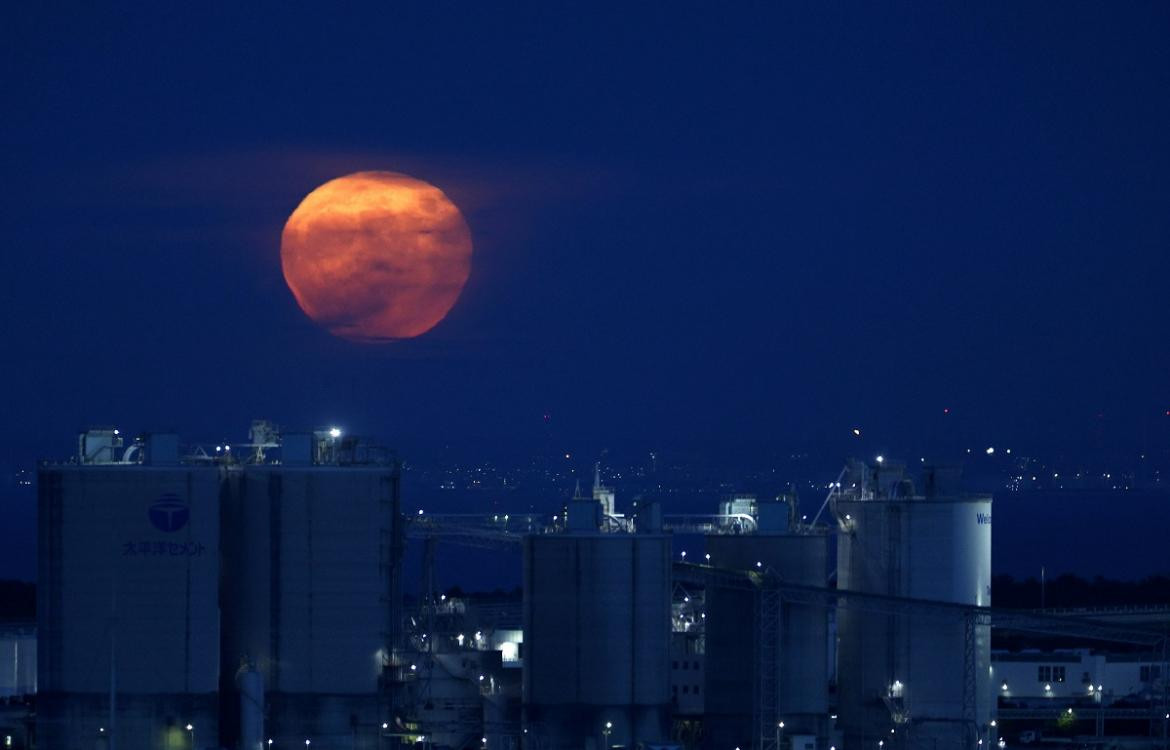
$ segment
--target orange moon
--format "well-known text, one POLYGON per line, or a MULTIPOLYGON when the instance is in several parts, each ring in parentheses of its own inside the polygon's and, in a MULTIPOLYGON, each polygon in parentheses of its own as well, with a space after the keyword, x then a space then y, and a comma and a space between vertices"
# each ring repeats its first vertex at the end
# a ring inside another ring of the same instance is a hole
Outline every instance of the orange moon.
POLYGON ((461 212, 438 187, 402 174, 383 171, 353 173, 330 181, 313 190, 295 209, 284 226, 281 241, 281 261, 284 278, 303 312, 333 335, 356 342, 381 343, 416 337, 438 325, 456 303, 470 274, 472 247, 470 232, 461 212))

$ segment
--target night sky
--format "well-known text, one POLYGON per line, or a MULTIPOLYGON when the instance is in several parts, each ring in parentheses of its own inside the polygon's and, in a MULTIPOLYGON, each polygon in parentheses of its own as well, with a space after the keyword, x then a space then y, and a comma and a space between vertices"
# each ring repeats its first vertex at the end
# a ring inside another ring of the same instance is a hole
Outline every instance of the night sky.
POLYGON ((820 451, 833 463, 854 449, 852 427, 863 427, 866 451, 1014 444, 1022 451, 1165 451, 1170 444, 1170 137, 1170 4, 1150 3, 666 4, 599 10, 590 5, 487 3, 345 6, 80 6, 10 3, 0 20, 3 83, 0 286, 4 420, 0 464, 71 454, 77 429, 96 423, 242 441, 253 416, 301 427, 340 422, 351 432, 380 435, 408 456, 444 444, 521 454, 551 444, 734 451, 789 445, 820 451), (421 338, 378 347, 335 339, 302 314, 280 274, 280 229, 301 198, 328 179, 361 170, 399 171, 438 185, 464 212, 475 245, 470 281, 447 319, 421 338))

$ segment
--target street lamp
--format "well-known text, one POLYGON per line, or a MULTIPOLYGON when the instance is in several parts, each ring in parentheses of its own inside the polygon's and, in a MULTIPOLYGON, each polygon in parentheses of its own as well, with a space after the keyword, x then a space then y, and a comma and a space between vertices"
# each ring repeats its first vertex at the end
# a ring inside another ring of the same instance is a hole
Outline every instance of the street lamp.
POLYGON ((613 726, 611 721, 607 721, 603 730, 603 734, 605 739, 605 746, 606 750, 610 747, 609 743, 609 739, 613 726))
POLYGON ((775 743, 778 749, 781 747, 781 739, 782 731, 785 726, 785 722, 782 720, 777 722, 775 743))
POLYGON ((192 723, 187 723, 185 729, 188 731, 190 739, 190 747, 194 750, 195 746, 194 727, 192 723))

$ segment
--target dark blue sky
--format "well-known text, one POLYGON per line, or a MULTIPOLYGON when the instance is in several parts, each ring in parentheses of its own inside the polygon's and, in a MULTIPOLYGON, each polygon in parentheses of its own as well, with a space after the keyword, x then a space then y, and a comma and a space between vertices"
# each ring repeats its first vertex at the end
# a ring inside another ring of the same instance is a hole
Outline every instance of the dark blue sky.
POLYGON ((242 439, 254 415, 301 426, 338 421, 411 450, 446 441, 488 446, 539 444, 550 429, 560 442, 645 445, 812 445, 843 454, 855 424, 880 447, 984 441, 1047 448, 1165 449, 1170 442, 1170 336, 1166 289, 1170 257, 1170 5, 1154 3, 668 4, 600 11, 591 5, 426 3, 426 10, 316 6, 208 10, 203 4, 55 9, 40 3, 10 4, 0 20, 3 78, 0 313, 3 324, 4 455, 69 452, 75 431, 88 422, 175 429, 193 437, 242 439), (474 270, 463 298, 443 324, 419 340, 378 348, 335 340, 302 316, 280 275, 279 240, 283 221, 306 193, 331 177, 367 168, 401 171, 437 184, 464 210, 475 242, 474 270))

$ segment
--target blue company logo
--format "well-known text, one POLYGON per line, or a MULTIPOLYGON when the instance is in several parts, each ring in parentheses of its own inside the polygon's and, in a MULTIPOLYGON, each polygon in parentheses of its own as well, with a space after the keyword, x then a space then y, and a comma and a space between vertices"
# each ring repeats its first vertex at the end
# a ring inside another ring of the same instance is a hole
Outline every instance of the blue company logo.
POLYGON ((186 502, 173 493, 165 493, 148 508, 149 519, 154 526, 161 531, 170 533, 180 530, 188 523, 190 514, 189 507, 186 502))
POLYGON ((977 524, 982 525, 990 525, 992 522, 992 515, 989 513, 977 513, 977 524))

